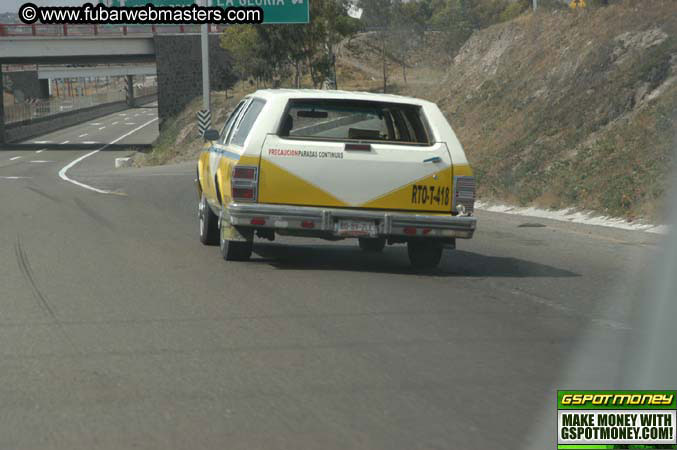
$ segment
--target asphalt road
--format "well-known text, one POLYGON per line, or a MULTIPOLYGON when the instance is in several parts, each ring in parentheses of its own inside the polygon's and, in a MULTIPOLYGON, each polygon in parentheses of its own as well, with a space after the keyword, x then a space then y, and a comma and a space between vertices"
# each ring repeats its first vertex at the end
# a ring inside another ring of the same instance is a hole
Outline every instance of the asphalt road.
MULTIPOLYGON (((130 151, 105 149, 86 158, 68 171, 69 178, 114 194, 99 194, 59 178, 60 169, 90 151, 67 147, 82 142, 110 142, 155 117, 149 108, 103 118, 30 141, 61 144, 58 149, 6 149, 0 156, 0 449, 347 449, 454 449, 525 448, 539 428, 552 429, 541 449, 555 446, 555 389, 620 386, 626 343, 634 338, 633 311, 641 307, 649 273, 662 245, 660 236, 478 211, 479 228, 473 240, 459 242, 458 250, 447 252, 438 271, 420 275, 409 270, 405 246, 388 247, 382 255, 362 255, 354 241, 328 242, 287 238, 272 243, 257 241, 252 262, 223 262, 217 248, 199 244, 193 164, 137 169, 113 169, 113 159, 130 151)), ((157 132, 156 121, 119 141, 118 145, 148 142, 157 132)))

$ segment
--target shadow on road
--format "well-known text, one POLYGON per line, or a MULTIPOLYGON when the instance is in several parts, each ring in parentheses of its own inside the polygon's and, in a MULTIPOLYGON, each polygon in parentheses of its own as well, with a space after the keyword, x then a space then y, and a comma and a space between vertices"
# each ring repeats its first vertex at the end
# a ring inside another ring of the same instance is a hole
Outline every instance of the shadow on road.
POLYGON ((405 246, 388 247, 382 254, 371 254, 362 252, 356 245, 301 246, 284 244, 255 243, 254 252, 262 258, 253 258, 251 263, 265 263, 281 270, 329 270, 422 275, 445 277, 576 277, 581 275, 570 271, 542 264, 511 257, 499 257, 458 250, 446 250, 438 269, 421 272, 410 267, 405 246))

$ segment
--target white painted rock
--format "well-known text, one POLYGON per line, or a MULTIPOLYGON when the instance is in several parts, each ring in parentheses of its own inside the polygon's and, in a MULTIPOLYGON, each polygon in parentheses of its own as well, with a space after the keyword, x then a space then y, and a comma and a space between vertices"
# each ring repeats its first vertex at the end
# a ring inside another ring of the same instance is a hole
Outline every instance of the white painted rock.
POLYGON ((131 167, 133 162, 131 157, 123 157, 121 158, 115 158, 115 168, 131 167))

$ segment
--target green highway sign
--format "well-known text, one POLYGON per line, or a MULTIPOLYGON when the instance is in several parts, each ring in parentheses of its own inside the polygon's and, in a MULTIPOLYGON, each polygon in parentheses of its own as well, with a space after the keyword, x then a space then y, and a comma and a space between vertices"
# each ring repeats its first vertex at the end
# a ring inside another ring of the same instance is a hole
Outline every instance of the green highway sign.
MULTIPOLYGON (((223 8, 232 7, 261 7, 264 13, 264 24, 301 24, 309 22, 309 0, 211 0, 212 6, 218 6, 223 8)), ((193 0, 125 0, 123 5, 131 7, 144 6, 149 3, 151 3, 156 6, 187 6, 194 3, 202 4, 193 0)), ((121 0, 99 0, 100 3, 111 6, 120 6, 121 0)))
POLYGON ((257 6, 262 8, 264 12, 264 24, 282 24, 305 23, 309 22, 309 0, 214 0, 213 5, 224 8, 229 7, 252 7, 257 6))
POLYGON ((149 3, 158 6, 188 6, 197 3, 193 0, 123 0, 125 1, 117 0, 99 0, 98 3, 113 7, 118 7, 123 6, 122 4, 127 7, 133 7, 144 6, 149 3))

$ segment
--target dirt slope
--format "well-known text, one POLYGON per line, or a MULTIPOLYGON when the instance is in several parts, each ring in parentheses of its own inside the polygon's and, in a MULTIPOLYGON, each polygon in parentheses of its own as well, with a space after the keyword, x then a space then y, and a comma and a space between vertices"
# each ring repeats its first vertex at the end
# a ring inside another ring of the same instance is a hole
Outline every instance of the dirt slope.
POLYGON ((481 197, 517 203, 553 207, 574 206, 629 218, 661 219, 661 199, 671 176, 670 163, 675 147, 677 108, 677 0, 629 0, 621 4, 581 13, 566 11, 529 14, 512 21, 494 26, 473 35, 449 66, 437 89, 418 89, 415 84, 400 90, 438 102, 457 132, 477 172, 481 197))
MULTIPOLYGON (((146 154, 136 154, 135 162, 138 166, 166 164, 194 160, 196 161, 205 141, 200 137, 197 125, 197 113, 202 107, 202 100, 198 97, 189 103, 180 114, 166 120, 161 126, 160 135, 153 145, 152 151, 146 154)), ((211 102, 212 108, 212 123, 214 128, 220 129, 223 125, 228 114, 248 91, 234 93, 230 91, 227 98, 224 92, 212 92, 211 102)))

